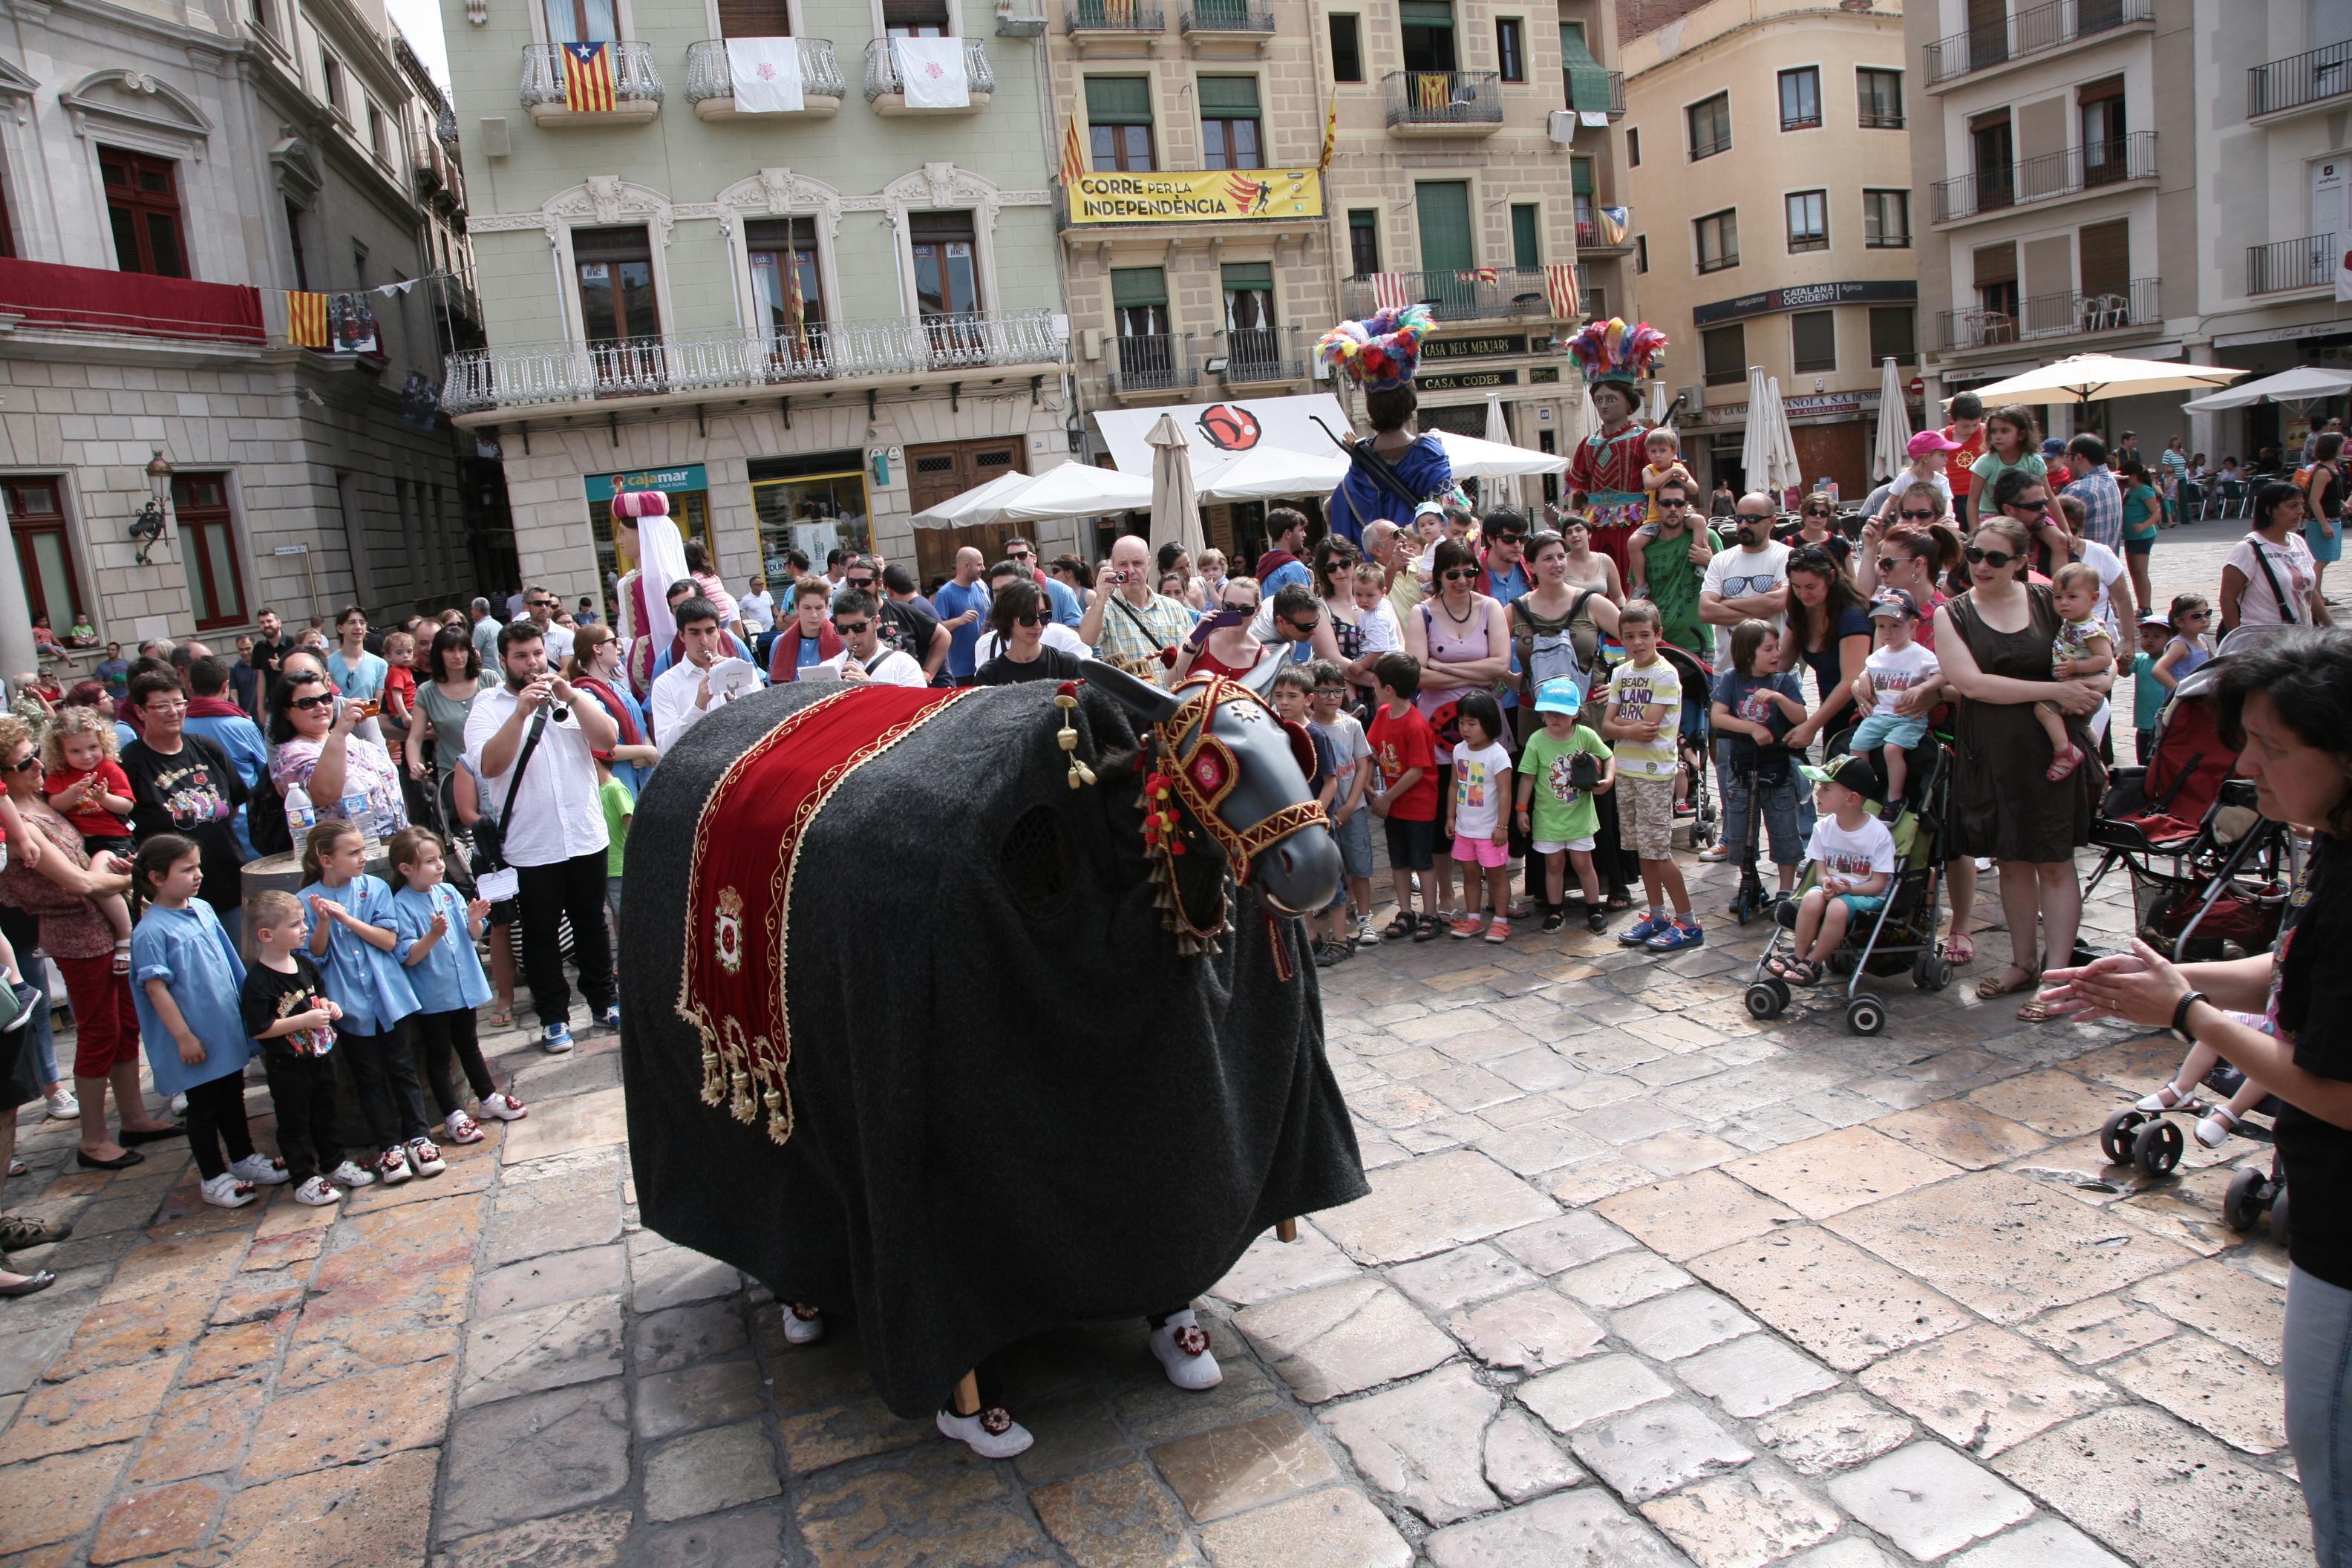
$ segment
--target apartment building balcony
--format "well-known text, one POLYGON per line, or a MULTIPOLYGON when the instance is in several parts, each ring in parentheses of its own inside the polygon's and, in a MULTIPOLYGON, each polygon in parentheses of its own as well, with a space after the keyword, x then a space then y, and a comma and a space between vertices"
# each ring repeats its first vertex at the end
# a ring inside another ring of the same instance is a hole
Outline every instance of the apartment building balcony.
POLYGON ((250 287, 0 257, 0 337, 27 332, 84 334, 207 345, 233 344, 258 347, 267 342, 258 290, 250 287))
MULTIPOLYGON (((611 72, 611 107, 575 107, 566 91, 567 68, 591 75, 591 68, 567 65, 567 46, 560 44, 536 44, 524 47, 519 97, 534 124, 541 127, 612 125, 646 121, 657 116, 666 88, 653 60, 652 45, 636 39, 606 43, 603 68, 611 72)), ((580 100, 584 105, 601 97, 601 82, 579 86, 580 100)))
POLYGON ((1936 183, 1932 188, 1933 221, 1938 225, 1958 224, 2018 207, 2156 181, 2156 132, 2139 131, 2122 137, 2028 158, 1936 183))
POLYGON ((890 37, 868 39, 865 58, 864 96, 878 114, 937 115, 972 112, 984 109, 991 100, 995 85, 982 38, 962 38, 969 101, 967 105, 940 108, 907 103, 905 87, 890 37))
POLYGON ((2340 108, 2340 100, 2352 91, 2352 41, 2344 41, 2248 69, 2248 121, 2263 121, 2318 106, 2340 108))
POLYGON ((2295 290, 2333 287, 2340 251, 2337 235, 2324 234, 2247 247, 2247 294, 2255 296, 2295 290))
POLYGON ((1948 310, 1938 314, 1937 348, 1942 353, 1961 353, 2022 343, 2089 337, 2161 324, 2158 279, 2132 279, 2124 291, 2095 294, 2055 292, 2026 298, 2012 310, 1977 309, 1948 310))
POLYGON ((1622 231, 1594 219, 1579 220, 1574 226, 1579 254, 1612 255, 1630 254, 1633 248, 1630 208, 1628 221, 1622 231))
POLYGON ((1165 11, 1159 6, 1141 5, 1136 0, 1077 0, 1065 8, 1066 35, 1082 50, 1088 43, 1139 43, 1148 51, 1151 42, 1166 31, 1165 11))
POLYGON ((1248 4, 1246 0, 1208 0, 1185 8, 1180 15, 1180 32, 1190 40, 1210 42, 1241 42, 1262 46, 1276 32, 1276 21, 1270 5, 1248 4))
POLYGON ((1504 118, 1498 72, 1408 70, 1390 73, 1383 78, 1386 127, 1394 135, 1492 135, 1500 130, 1504 118))
POLYGON ((1930 43, 1924 47, 1926 83, 1930 90, 2109 32, 2134 26, 2153 26, 2153 0, 2057 0, 2053 3, 2020 9, 1997 21, 1930 43))
MULTIPOLYGON (((707 121, 732 120, 739 117, 733 77, 726 38, 695 42, 688 49, 685 93, 698 118, 707 121)), ((836 113, 846 89, 838 68, 834 43, 829 39, 796 38, 803 102, 802 110, 740 116, 747 119, 827 119, 836 113)))
POLYGON ((1191 355, 1190 334, 1122 334, 1108 338, 1103 344, 1111 395, 1123 399, 1147 397, 1184 391, 1198 384, 1199 372, 1191 355))
POLYGON ((1382 308, 1382 301, 1402 296, 1405 302, 1429 304, 1439 322, 1553 316, 1543 268, 1507 268, 1430 270, 1381 275, 1395 281, 1384 286, 1372 275, 1357 275, 1347 281, 1347 310, 1359 320, 1382 308))
POLYGON ((446 357, 442 406, 454 416, 508 409, 608 409, 615 400, 646 401, 814 383, 835 388, 911 378, 950 379, 983 372, 1041 374, 1061 364, 1064 348, 1051 312, 1042 310, 900 318, 860 322, 816 322, 792 335, 716 331, 607 341, 499 346, 446 357))
POLYGON ((419 125, 411 130, 411 164, 419 198, 443 205, 451 213, 463 212, 467 205, 463 174, 456 158, 431 131, 419 125))
POLYGON ((1308 358, 1297 327, 1284 328, 1233 329, 1225 332, 1224 369, 1218 374, 1225 386, 1267 385, 1305 381, 1308 374, 1308 358))

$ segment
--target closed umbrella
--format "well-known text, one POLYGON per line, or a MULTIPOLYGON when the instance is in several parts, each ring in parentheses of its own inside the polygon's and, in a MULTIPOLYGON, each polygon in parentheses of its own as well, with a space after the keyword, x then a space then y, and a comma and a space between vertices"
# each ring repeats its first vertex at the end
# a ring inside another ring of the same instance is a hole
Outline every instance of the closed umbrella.
POLYGON ((1996 402, 2051 402, 2061 393, 2081 403, 2120 397, 2178 392, 2200 392, 2227 385, 2250 373, 2238 368, 2137 359, 2104 354, 2080 354, 2068 357, 1974 391, 1988 406, 1996 402))
POLYGON ((1146 443, 1154 449, 1150 500, 1151 521, 1150 538, 1155 551, 1164 543, 1176 542, 1197 563, 1205 547, 1186 436, 1172 415, 1163 414, 1146 436, 1146 443))
POLYGON ((1761 366, 1751 366, 1746 430, 1742 448, 1741 464, 1748 489, 1770 495, 1776 510, 1783 504, 1783 491, 1800 481, 1796 456, 1780 396, 1777 378, 1767 377, 1761 366))
POLYGON ((1895 358, 1889 355, 1883 361, 1879 414, 1875 441, 1873 451, 1873 479, 1885 482, 1902 470, 1908 458, 1907 447, 1913 433, 1910 426, 1902 376, 1895 358))
MULTIPOLYGON (((1512 445, 1511 435, 1499 395, 1490 392, 1486 398, 1486 438, 1488 442, 1506 447, 1512 445)), ((1500 476, 1496 500, 1516 510, 1521 508, 1523 501, 1517 475, 1500 476)))
POLYGON ((1795 449, 1779 378, 1768 377, 1767 391, 1769 412, 1768 431, 1771 443, 1770 483, 1777 505, 1784 504, 1787 490, 1803 486, 1803 476, 1795 449))

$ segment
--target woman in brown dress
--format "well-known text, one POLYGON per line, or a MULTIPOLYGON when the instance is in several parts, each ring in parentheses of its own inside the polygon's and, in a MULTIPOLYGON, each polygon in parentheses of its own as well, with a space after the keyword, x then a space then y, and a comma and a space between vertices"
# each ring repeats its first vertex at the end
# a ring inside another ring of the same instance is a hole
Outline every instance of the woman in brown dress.
MULTIPOLYGON (((1990 856, 1998 860, 2002 907, 2011 935, 2012 962, 1977 988, 1989 1000, 2031 986, 2046 967, 2069 967, 2082 910, 2074 851, 2087 843, 2092 815, 2105 788, 2087 725, 2113 682, 2113 672, 2065 680, 2053 677, 2051 647, 2062 623, 2049 587, 2025 583, 2030 533, 2020 515, 2041 516, 2048 492, 2037 478, 2014 492, 2010 503, 1980 523, 1966 552, 1971 587, 1937 610, 1935 647, 1948 686, 1959 695, 1951 792, 1949 851, 1954 857, 1990 856), (2051 748, 2032 711, 2037 701, 2052 701, 2066 713, 2069 732, 2087 761, 2060 782, 2044 777, 2051 748)), ((2028 1000, 2017 1016, 2034 1023, 2051 1016, 2040 1000, 2028 1000)))

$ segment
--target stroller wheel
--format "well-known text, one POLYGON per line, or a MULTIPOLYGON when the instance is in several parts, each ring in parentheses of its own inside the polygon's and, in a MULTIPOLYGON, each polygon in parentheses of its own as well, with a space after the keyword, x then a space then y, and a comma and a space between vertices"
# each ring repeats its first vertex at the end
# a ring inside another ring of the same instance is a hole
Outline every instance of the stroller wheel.
POLYGON ((1770 983, 1759 980, 1750 984, 1745 992, 1745 1005, 1750 1016, 1759 1021, 1769 1020, 1780 1015, 1785 1005, 1782 995, 1770 983))
POLYGON ((2140 1125, 2148 1119, 2147 1113, 2127 1107, 2111 1113, 2102 1127, 2099 1135, 2100 1146, 2110 1166, 2130 1163, 2134 1135, 2140 1125))
POLYGON ((2132 1139, 2132 1161, 2140 1170, 2152 1176, 2166 1176, 2176 1168, 2185 1146, 2185 1140, 2178 1122, 2158 1117, 2140 1127, 2132 1139))
POLYGON ((2256 1167, 2240 1169, 2233 1175, 2224 1196, 2223 1215, 2226 1225, 2241 1234, 2252 1233, 2268 1205, 2263 1190, 2267 1183, 2263 1173, 2256 1167))
POLYGON ((1950 978, 1949 962, 1933 952, 1923 952, 1915 961, 1913 971, 1914 983, 1918 989, 1932 993, 1940 991, 1948 985, 1950 978))
POLYGON ((1883 1000, 1874 994, 1865 993, 1853 998, 1847 1006, 1846 1018, 1849 1028, 1857 1035, 1874 1036, 1884 1028, 1885 1021, 1885 1005, 1883 1000))

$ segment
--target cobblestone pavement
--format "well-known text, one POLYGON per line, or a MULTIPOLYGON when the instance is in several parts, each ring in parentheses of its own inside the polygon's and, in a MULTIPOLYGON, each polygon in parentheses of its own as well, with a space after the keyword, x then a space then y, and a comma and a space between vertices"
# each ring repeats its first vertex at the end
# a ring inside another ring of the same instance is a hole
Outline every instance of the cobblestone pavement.
MULTIPOLYGON (((2243 1139, 2158 1183, 2104 1167, 2095 1130, 2174 1067, 2178 1048, 2110 1026, 2024 1026, 1962 984, 1926 996, 1894 976, 1888 1031, 1858 1039, 1829 1011, 1753 1024, 1739 992, 1760 936, 1717 923, 1705 948, 1654 963, 1584 934, 1379 948, 1324 975, 1331 1060, 1357 1116, 1373 1194, 1252 1248, 1202 1310, 1226 1380, 1206 1395, 1170 1389, 1133 1323, 1062 1333, 1007 1352, 987 1375, 1039 1438, 1015 1463, 984 1464, 877 1405, 850 1334, 789 1350, 764 1292, 636 1226, 613 1036, 550 1061, 513 1034, 491 1041, 533 1114, 451 1154, 447 1175, 358 1194, 339 1212, 202 1206, 184 1152, 117 1175, 74 1171, 68 1128, 26 1118, 8 1207, 75 1222, 72 1238, 16 1258, 62 1276, 47 1294, 0 1304, 0 1561, 6 1563, 585 1568, 604 1563, 1311 1568, 1950 1563, 1965 1568, 2307 1563, 2309 1537, 2280 1431, 2281 1249, 2222 1226, 2218 1198, 2233 1165, 2268 1156, 2243 1139)), ((2232 529, 2166 535, 2158 581, 2208 585, 2232 529)), ((2113 941, 2129 917, 2110 900, 2092 911, 2093 937, 2113 941)), ((1714 869, 1696 878, 1703 913, 1727 892, 1714 869)), ((1996 934, 1969 978, 2005 956, 1996 934)))

